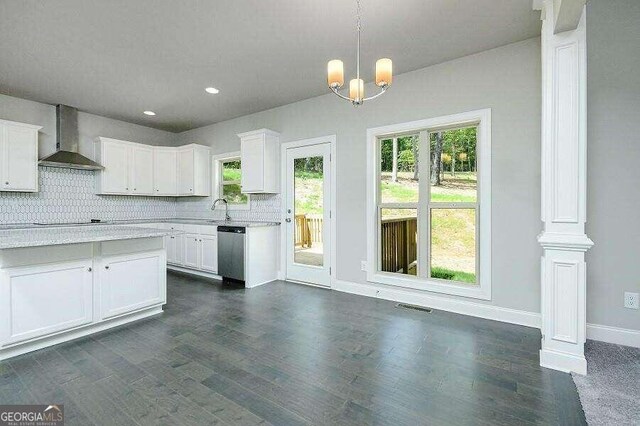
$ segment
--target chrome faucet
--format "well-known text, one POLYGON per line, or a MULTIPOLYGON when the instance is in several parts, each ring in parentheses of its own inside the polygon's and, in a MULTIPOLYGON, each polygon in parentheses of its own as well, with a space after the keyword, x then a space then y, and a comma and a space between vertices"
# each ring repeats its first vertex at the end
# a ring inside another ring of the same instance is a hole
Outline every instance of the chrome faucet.
POLYGON ((212 212, 215 208, 218 202, 223 202, 225 207, 225 221, 229 221, 232 219, 231 218, 228 213, 228 201, 223 198, 218 198, 220 199, 216 199, 211 207, 212 212))

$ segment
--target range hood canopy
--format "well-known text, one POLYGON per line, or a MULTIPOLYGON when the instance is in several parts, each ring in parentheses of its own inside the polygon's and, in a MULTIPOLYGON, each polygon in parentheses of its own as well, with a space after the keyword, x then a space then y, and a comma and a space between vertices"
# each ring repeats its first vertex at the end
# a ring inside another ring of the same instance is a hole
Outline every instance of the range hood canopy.
POLYGON ((50 167, 66 168, 86 170, 104 170, 103 166, 78 153, 79 147, 79 137, 77 117, 77 109, 63 105, 56 105, 56 152, 40 160, 38 165, 50 167))

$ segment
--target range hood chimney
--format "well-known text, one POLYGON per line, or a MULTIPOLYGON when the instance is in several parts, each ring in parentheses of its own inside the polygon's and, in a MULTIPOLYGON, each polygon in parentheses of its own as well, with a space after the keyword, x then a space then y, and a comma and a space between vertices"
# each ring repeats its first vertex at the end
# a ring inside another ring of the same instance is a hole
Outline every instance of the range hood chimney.
POLYGON ((56 122, 57 126, 56 133, 56 152, 40 160, 39 165, 41 166, 87 170, 104 170, 103 166, 79 154, 79 138, 77 114, 77 109, 63 105, 56 105, 56 122))

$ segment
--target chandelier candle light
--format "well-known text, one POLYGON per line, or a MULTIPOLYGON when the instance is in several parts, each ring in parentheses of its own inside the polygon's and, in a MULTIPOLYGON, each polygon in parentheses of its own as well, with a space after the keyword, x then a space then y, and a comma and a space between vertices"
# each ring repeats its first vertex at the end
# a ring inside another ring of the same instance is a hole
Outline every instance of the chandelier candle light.
POLYGON ((375 83, 382 90, 375 95, 367 98, 364 97, 364 82, 360 77, 360 44, 361 22, 361 15, 360 0, 357 0, 357 43, 356 66, 356 78, 351 80, 349 84, 349 97, 345 96, 339 93, 339 89, 344 85, 344 66, 341 60, 335 59, 328 62, 327 71, 328 84, 330 88, 335 94, 341 98, 349 101, 355 106, 361 105, 365 101, 371 100, 377 98, 385 92, 392 82, 392 63, 391 59, 385 58, 379 59, 376 63, 376 74, 375 83))

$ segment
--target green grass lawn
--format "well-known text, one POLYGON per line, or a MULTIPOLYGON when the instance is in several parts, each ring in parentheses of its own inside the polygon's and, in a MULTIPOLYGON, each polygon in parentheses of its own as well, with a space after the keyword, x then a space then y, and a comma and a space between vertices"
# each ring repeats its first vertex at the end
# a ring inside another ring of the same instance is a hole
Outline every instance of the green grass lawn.
POLYGON ((469 283, 476 283, 476 278, 475 274, 459 271, 455 271, 444 268, 438 267, 431 267, 431 277, 434 278, 449 280, 460 282, 469 283))

